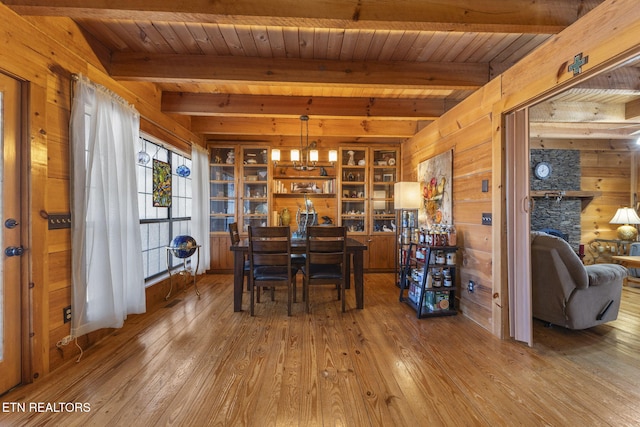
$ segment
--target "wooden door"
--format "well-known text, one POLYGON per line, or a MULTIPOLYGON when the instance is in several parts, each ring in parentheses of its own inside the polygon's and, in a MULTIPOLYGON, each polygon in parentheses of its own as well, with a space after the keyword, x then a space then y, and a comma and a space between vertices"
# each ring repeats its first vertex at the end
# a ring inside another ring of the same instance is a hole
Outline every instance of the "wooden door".
POLYGON ((506 136, 506 143, 507 219, 508 274, 509 292, 509 316, 510 334, 514 339, 533 345, 532 295, 531 284, 530 234, 529 167, 529 151, 528 110, 519 110, 506 116, 505 120, 506 136))
POLYGON ((384 233, 380 233, 377 235, 370 236, 368 248, 369 261, 367 267, 368 271, 373 272, 390 272, 395 271, 396 267, 395 250, 396 252, 395 237, 395 233, 386 233, 391 235, 381 235, 384 233))
POLYGON ((22 253, 20 216, 21 212, 20 187, 20 143, 21 97, 20 82, 0 73, 0 143, 2 147, 2 156, 0 160, 0 169, 2 173, 2 180, 0 184, 2 223, 0 268, 2 272, 0 278, 0 394, 21 383, 22 342, 21 337, 21 257, 22 253))

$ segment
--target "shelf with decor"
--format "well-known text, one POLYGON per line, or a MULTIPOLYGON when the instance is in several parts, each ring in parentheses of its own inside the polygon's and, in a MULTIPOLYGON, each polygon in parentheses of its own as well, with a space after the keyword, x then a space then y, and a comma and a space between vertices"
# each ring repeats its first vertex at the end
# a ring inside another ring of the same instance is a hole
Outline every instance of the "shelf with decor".
POLYGON ((344 147, 339 150, 340 178, 339 192, 340 198, 339 206, 340 212, 340 224, 346 227, 349 233, 367 233, 369 224, 367 215, 368 210, 367 165, 370 151, 366 148, 344 147))
POLYGON ((228 233, 228 227, 230 223, 235 222, 237 194, 236 193, 237 183, 235 158, 236 152, 236 148, 232 146, 226 146, 222 147, 216 146, 209 146, 209 170, 210 200, 210 233, 228 233))
POLYGON ((397 180, 398 174, 396 163, 398 156, 398 149, 394 147, 388 148, 371 148, 371 165, 368 180, 370 187, 369 191, 371 203, 371 233, 395 233, 397 225, 395 221, 394 200, 394 185, 397 180))
POLYGON ((415 310, 418 318, 457 315, 456 302, 456 253, 458 248, 454 246, 436 246, 427 244, 411 243, 412 252, 409 256, 414 264, 404 276, 400 283, 400 302, 404 302, 415 310))
POLYGON ((317 141, 309 141, 309 117, 303 114, 300 118, 300 146, 274 148, 271 152, 271 159, 273 163, 272 186, 271 194, 273 222, 289 226, 292 230, 294 237, 305 238, 307 226, 321 224, 334 224, 337 220, 336 194, 337 184, 336 173, 337 149, 319 149, 317 141))
POLYGON ((273 180, 273 196, 280 196, 301 197, 303 194, 311 197, 316 196, 335 197, 336 189, 336 181, 335 177, 323 176, 303 176, 299 177, 277 176, 273 180))
POLYGON ((268 150, 257 147, 241 147, 240 178, 240 201, 239 224, 241 224, 241 232, 247 233, 249 226, 265 226, 269 225, 269 195, 271 186, 269 180, 268 150))

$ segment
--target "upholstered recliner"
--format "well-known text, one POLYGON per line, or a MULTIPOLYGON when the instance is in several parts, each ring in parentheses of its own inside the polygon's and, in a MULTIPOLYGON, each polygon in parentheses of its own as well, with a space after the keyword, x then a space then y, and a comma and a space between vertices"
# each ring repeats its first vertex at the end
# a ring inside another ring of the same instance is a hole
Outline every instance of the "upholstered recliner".
POLYGON ((627 275, 627 269, 617 264, 598 264, 585 266, 569 244, 561 238, 540 232, 531 232, 531 243, 533 316, 549 323, 573 329, 584 329, 617 319, 620 304, 623 280, 627 275))

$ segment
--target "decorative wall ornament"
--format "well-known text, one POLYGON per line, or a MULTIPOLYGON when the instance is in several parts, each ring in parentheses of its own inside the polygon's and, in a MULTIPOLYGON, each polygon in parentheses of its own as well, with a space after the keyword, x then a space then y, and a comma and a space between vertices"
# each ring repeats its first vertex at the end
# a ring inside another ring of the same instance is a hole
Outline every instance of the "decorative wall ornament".
POLYGON ((172 199, 172 184, 171 167, 169 163, 154 159, 153 160, 153 189, 152 202, 154 207, 170 207, 172 199))
POLYGON ((181 165, 176 168, 176 174, 181 177, 187 177, 189 176, 191 172, 189 168, 185 165, 181 165))
POLYGON ((582 52, 574 56, 573 63, 571 63, 568 67, 568 72, 573 72, 574 77, 575 76, 579 75, 582 71, 582 66, 588 63, 588 60, 589 56, 583 56, 582 52))

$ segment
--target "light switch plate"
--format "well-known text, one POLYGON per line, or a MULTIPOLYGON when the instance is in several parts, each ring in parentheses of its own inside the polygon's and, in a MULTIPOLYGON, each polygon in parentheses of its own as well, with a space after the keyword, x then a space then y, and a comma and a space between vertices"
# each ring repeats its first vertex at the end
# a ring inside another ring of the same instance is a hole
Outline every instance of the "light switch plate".
POLYGON ((492 225, 492 213, 482 213, 482 225, 492 225))

